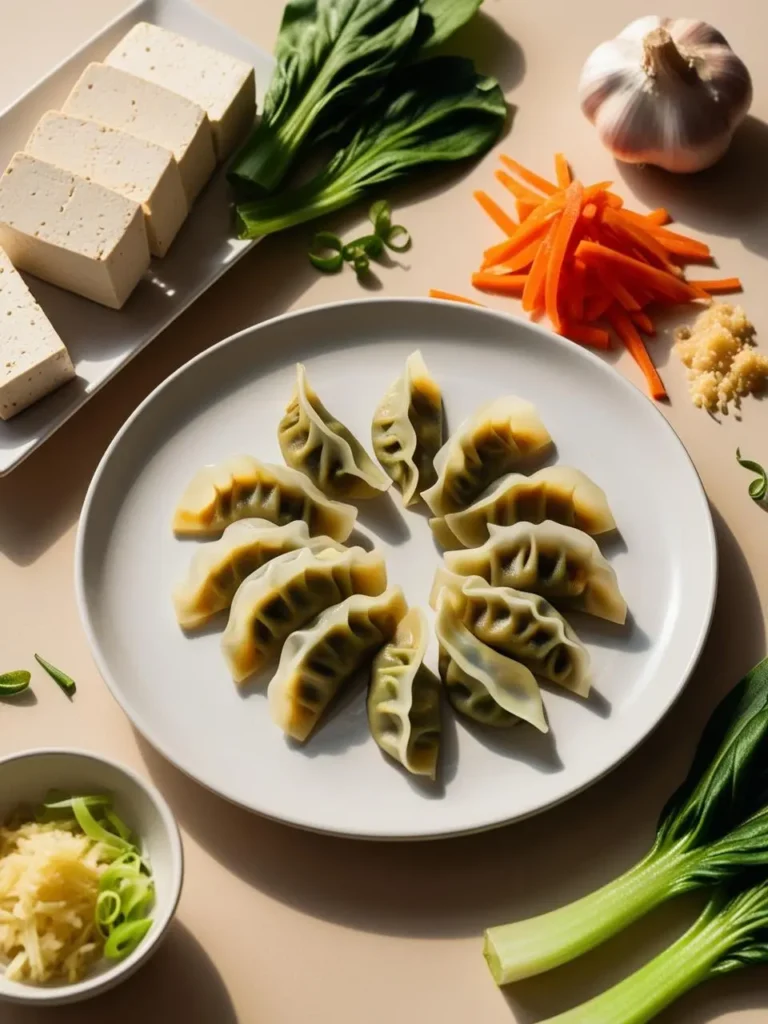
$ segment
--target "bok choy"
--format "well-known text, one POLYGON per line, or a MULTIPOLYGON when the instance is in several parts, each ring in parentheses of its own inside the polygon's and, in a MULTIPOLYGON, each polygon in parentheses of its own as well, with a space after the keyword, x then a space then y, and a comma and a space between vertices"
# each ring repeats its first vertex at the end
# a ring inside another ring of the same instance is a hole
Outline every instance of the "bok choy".
POLYGON ((345 146, 339 150, 322 172, 305 184, 275 196, 242 203, 237 208, 241 238, 250 238, 273 233, 327 214, 358 200, 374 187, 400 178, 421 166, 450 162, 479 155, 488 150, 500 136, 506 115, 506 105, 497 80, 477 74, 471 62, 461 57, 436 57, 394 72, 378 101, 372 104, 345 146))
MULTIPOLYGON (((662 811, 654 845, 641 862, 612 883, 570 905, 535 918, 489 929, 485 936, 485 955, 496 983, 501 985, 541 973, 571 960, 597 946, 669 898, 700 887, 742 883, 744 873, 768 862, 768 657, 749 672, 715 710, 704 731, 688 775, 662 811)), ((740 911, 707 909, 706 921, 718 919, 725 935, 740 911)), ((629 1022, 648 1017, 563 1017, 563 1022, 629 1022)), ((768 891, 761 897, 766 929, 768 925, 768 891)))

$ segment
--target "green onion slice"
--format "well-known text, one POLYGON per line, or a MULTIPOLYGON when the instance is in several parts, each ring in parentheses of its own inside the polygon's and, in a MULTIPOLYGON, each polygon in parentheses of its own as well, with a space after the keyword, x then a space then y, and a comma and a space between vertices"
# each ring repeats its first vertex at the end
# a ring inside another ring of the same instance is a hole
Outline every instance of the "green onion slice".
POLYGON ((107 928, 116 921, 121 912, 121 900, 116 892, 110 890, 100 892, 97 898, 95 917, 97 925, 101 928, 107 928))
POLYGON ((105 817, 112 830, 122 839, 126 841, 131 841, 131 831, 128 827, 122 820, 111 808, 107 807, 104 812, 105 817))
POLYGON ((72 810, 81 829, 87 836, 95 841, 101 842, 107 846, 111 846, 123 850, 131 850, 131 845, 119 836, 106 829, 96 821, 88 808, 86 801, 82 798, 73 798, 72 803, 72 810))
POLYGON ((391 229, 391 210, 389 204, 386 200, 380 200, 372 204, 369 213, 369 218, 373 224, 375 233, 384 240, 389 237, 391 229))
POLYGON ((30 672, 23 670, 16 670, 4 674, 0 674, 0 697, 12 696, 24 692, 29 686, 31 676, 30 672))
POLYGON ((758 475, 749 483, 748 492, 751 498, 756 502, 763 502, 768 494, 768 474, 763 466, 754 461, 742 458, 739 447, 736 451, 737 460, 741 466, 758 475))
POLYGON ((69 696, 73 695, 76 691, 76 685, 73 679, 37 654, 33 655, 37 661, 44 669, 57 683, 64 692, 69 696))
POLYGON ((110 959, 121 959, 132 953, 150 929, 152 921, 149 917, 135 921, 126 921, 114 928, 106 942, 103 955, 110 959))
POLYGON ((409 231, 402 225, 393 225, 385 239, 385 243, 387 247, 398 253, 404 252, 411 248, 412 240, 409 231))
POLYGON ((337 273, 342 269, 344 258, 342 254, 343 246, 342 240, 336 235, 330 232, 320 231, 315 234, 308 256, 310 261, 314 267, 324 273, 337 273))

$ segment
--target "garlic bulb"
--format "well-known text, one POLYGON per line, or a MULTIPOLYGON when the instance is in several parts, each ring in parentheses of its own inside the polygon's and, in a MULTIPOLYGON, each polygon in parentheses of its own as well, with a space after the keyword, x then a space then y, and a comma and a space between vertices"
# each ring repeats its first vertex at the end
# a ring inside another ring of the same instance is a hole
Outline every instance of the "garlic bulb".
POLYGON ((752 97, 752 83, 746 66, 733 52, 720 32, 702 21, 649 16, 634 21, 615 38, 598 46, 584 65, 578 92, 583 112, 596 127, 601 141, 620 161, 653 164, 674 172, 693 172, 712 165, 726 152, 735 130, 748 111, 752 97))

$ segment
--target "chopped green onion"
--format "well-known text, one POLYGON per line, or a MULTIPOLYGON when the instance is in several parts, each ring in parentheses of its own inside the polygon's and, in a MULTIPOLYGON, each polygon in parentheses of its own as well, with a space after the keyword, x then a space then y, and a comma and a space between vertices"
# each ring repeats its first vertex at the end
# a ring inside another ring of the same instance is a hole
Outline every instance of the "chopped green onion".
POLYGON ((412 241, 410 234, 406 228, 402 225, 393 225, 384 241, 387 247, 398 253, 407 251, 411 247, 412 241), (400 242, 395 241, 402 238, 400 242))
POLYGON ((748 492, 751 498, 758 503, 764 501, 768 493, 768 474, 763 466, 754 461, 742 458, 739 447, 736 451, 737 460, 741 466, 758 475, 749 483, 748 492))
POLYGON ((97 898, 95 917, 97 925, 101 928, 105 928, 114 923, 121 913, 121 900, 115 891, 101 891, 97 898))
POLYGON ((73 797, 59 798, 59 791, 50 791, 46 800, 43 804, 44 809, 49 811, 60 810, 64 810, 73 811, 73 804, 75 799, 82 801, 88 808, 103 807, 111 807, 112 799, 109 795, 91 795, 74 798, 73 797))
POLYGON ((131 832, 127 825, 122 820, 110 807, 105 810, 105 817, 115 833, 121 838, 126 841, 130 841, 131 837, 131 832))
POLYGON ((149 917, 136 921, 126 921, 114 928, 105 944, 104 953, 108 959, 121 959, 133 952, 151 927, 152 921, 149 917))
POLYGON ((75 817, 82 831, 90 838, 106 845, 126 850, 131 849, 131 845, 119 836, 109 831, 97 822, 88 808, 86 800, 82 798, 73 798, 72 803, 72 809, 75 817))
POLYGON ((342 269, 344 258, 342 254, 343 246, 342 240, 336 235, 330 232, 320 231, 315 234, 308 256, 311 264, 324 273, 337 273, 342 269))
POLYGON ((69 696, 73 695, 76 691, 76 685, 73 679, 37 654, 33 655, 37 661, 44 669, 57 683, 64 692, 69 696))
POLYGON ((121 885, 119 890, 122 914, 126 920, 139 919, 146 916, 146 912, 152 904, 154 897, 154 886, 151 880, 142 875, 138 875, 131 879, 125 879, 121 885))
POLYGON ((31 675, 27 670, 16 670, 4 674, 0 674, 0 697, 14 696, 25 691, 29 686, 31 675))
POLYGON ((116 858, 102 874, 100 880, 100 890, 104 890, 118 887, 123 879, 148 875, 149 871, 141 856, 134 850, 130 850, 116 858))
POLYGON ((369 212, 369 218, 373 224, 375 233, 384 240, 389 236, 391 229, 391 211, 389 203, 385 200, 380 200, 373 203, 369 212))

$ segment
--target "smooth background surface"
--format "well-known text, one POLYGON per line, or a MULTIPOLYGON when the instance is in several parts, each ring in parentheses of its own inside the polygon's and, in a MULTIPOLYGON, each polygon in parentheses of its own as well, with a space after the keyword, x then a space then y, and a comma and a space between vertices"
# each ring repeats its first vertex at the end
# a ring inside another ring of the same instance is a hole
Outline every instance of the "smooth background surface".
MULTIPOLYGON (((655 350, 673 399, 667 414, 693 456, 712 501, 720 548, 721 586, 713 628, 698 670, 677 706, 641 749, 606 780, 557 810, 500 832, 436 844, 372 846, 293 832, 230 807, 181 776, 136 736, 96 673, 76 614, 72 577, 73 531, 88 481, 112 436, 139 401, 172 370, 198 351, 249 324, 292 308, 360 294, 354 275, 322 278, 305 261, 308 230, 299 229, 257 247, 18 471, 0 482, 0 650, 3 668, 32 667, 35 649, 77 678, 80 688, 72 706, 40 669, 33 672, 35 698, 0 707, 0 753, 46 744, 81 745, 123 759, 150 775, 167 796, 184 830, 188 872, 177 925, 151 964, 104 1001, 49 1013, 2 1007, 3 1024, 171 1021, 206 1024, 384 1024, 432 1020, 447 1024, 528 1024, 573 1004, 618 978, 679 926, 684 913, 668 908, 588 959, 503 993, 494 988, 480 955, 481 927, 541 910, 583 893, 627 866, 648 846, 659 808, 689 761, 693 744, 716 699, 765 653, 765 609, 768 605, 768 517, 745 494, 749 477, 735 464, 734 449, 768 460, 768 406, 750 399, 740 421, 715 422, 689 404, 681 368, 662 337, 655 350)), ((617 173, 577 110, 575 86, 581 64, 594 45, 649 9, 638 0, 588 0, 576 6, 557 0, 486 0, 485 15, 465 33, 465 52, 483 53, 482 69, 498 74, 516 113, 503 149, 543 169, 556 148, 566 149, 581 176, 594 180, 617 173)), ((720 169, 671 188, 655 176, 624 170, 617 179, 623 191, 650 205, 663 201, 684 225, 712 242, 724 272, 745 279, 744 302, 768 349, 768 126, 768 65, 763 61, 768 12, 761 0, 701 0, 693 13, 716 23, 749 64, 755 83, 754 115, 720 169)), ((410 254, 379 273, 382 293, 423 295, 431 285, 464 290, 481 248, 498 237, 471 199, 472 187, 492 187, 492 158, 466 172, 445 174, 390 194, 417 242, 410 254)), ((121 9, 119 0, 1 0, 0 104, 9 103, 121 9)), ((704 987, 661 1018, 662 1024, 758 1024, 768 1012, 768 971, 759 968, 704 987)), ((276 0, 206 0, 205 7, 266 48, 271 48, 283 6, 276 0)), ((332 224, 343 231, 358 223, 350 213, 332 224)), ((624 357, 619 368, 639 379, 624 357)))

